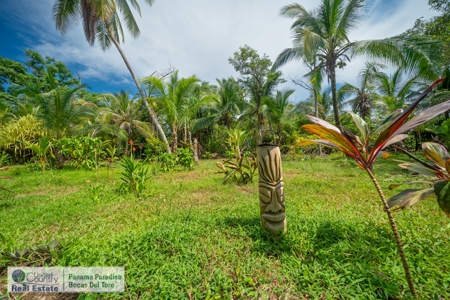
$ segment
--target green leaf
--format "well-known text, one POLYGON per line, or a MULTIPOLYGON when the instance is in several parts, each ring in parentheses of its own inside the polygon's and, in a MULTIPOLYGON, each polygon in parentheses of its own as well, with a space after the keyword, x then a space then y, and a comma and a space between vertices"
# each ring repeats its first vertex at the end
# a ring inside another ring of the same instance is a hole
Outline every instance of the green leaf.
POLYGON ((392 190, 404 184, 392 184, 390 185, 389 185, 388 189, 391 190, 392 190))
POLYGON ((446 149, 441 145, 436 143, 431 142, 427 142, 422 144, 422 148, 424 152, 426 158, 430 160, 435 164, 443 169, 447 168, 446 167, 446 161, 450 158, 448 153, 446 149))
MULTIPOLYGON (((408 152, 408 151, 397 146, 394 146, 394 148, 405 154, 425 167, 432 170, 436 171, 438 175, 438 176, 443 174, 442 173, 440 169, 434 165, 422 160, 419 158, 408 152)), ((402 160, 401 162, 403 162, 402 160)))
POLYGON ((438 204, 441 209, 446 215, 450 217, 450 181, 448 180, 442 180, 444 181, 439 181, 434 184, 434 192, 436 195, 438 204))
POLYGON ((404 169, 407 169, 413 172, 418 173, 423 175, 432 176, 440 176, 438 175, 442 173, 437 170, 431 169, 424 166, 420 164, 414 163, 405 162, 398 165, 398 166, 404 169))
POLYGON ((352 112, 349 112, 354 122, 358 128, 362 136, 365 145, 366 143, 367 145, 369 134, 369 128, 366 122, 358 115, 352 112))
POLYGON ((403 191, 400 193, 390 198, 388 202, 389 207, 398 207, 398 209, 403 209, 411 206, 424 199, 428 196, 434 193, 434 192, 433 188, 429 188, 425 189, 410 189, 403 191))

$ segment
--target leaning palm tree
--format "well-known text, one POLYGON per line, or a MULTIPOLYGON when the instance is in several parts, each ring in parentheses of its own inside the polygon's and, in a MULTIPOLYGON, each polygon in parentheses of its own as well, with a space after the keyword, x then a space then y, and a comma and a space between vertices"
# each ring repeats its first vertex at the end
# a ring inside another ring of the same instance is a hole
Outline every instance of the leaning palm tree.
POLYGON ((356 86, 349 83, 344 84, 338 91, 338 97, 344 97, 342 98, 353 97, 347 100, 344 104, 351 104, 353 112, 359 114, 363 119, 367 119, 370 115, 373 107, 376 96, 374 93, 374 83, 375 79, 380 73, 379 69, 385 67, 384 65, 374 62, 366 62, 365 66, 360 72, 358 76, 359 82, 359 86, 356 86))
POLYGON ((158 100, 164 114, 166 121, 171 128, 172 138, 172 151, 175 152, 178 147, 178 130, 180 126, 186 125, 186 121, 194 114, 193 112, 200 107, 202 100, 197 98, 193 99, 190 94, 193 87, 199 80, 194 76, 179 79, 178 75, 178 71, 174 71, 166 81, 156 77, 150 76, 144 79, 143 83, 149 86, 149 90, 153 91, 153 95, 158 100))
MULTIPOLYGON (((139 36, 140 31, 130 7, 128 3, 130 2, 133 7, 140 14, 140 7, 137 0, 56 0, 53 9, 53 16, 56 24, 56 28, 64 35, 70 27, 81 18, 83 24, 85 36, 91 46, 97 39, 104 51, 113 43, 122 57, 133 79, 138 90, 152 122, 167 147, 167 151, 170 152, 170 148, 164 132, 159 122, 156 114, 149 105, 144 91, 141 87, 138 79, 130 65, 120 45, 120 40, 124 41, 124 36, 121 19, 125 21, 126 28, 135 38, 139 36)), ((149 5, 153 4, 154 0, 145 0, 149 5)))
POLYGON ((338 105, 336 82, 336 67, 343 68, 352 56, 364 54, 372 58, 379 58, 387 62, 405 66, 410 70, 419 69, 424 76, 435 77, 431 67, 429 52, 431 53, 431 48, 419 47, 415 40, 397 37, 380 40, 349 42, 348 32, 356 26, 361 18, 364 4, 364 0, 322 0, 318 10, 309 12, 299 4, 293 4, 283 7, 280 12, 282 16, 296 19, 291 27, 293 34, 293 47, 286 49, 280 53, 274 65, 277 69, 292 60, 309 61, 313 58, 320 62, 317 68, 324 68, 331 86, 335 121, 337 126, 341 127, 338 105))

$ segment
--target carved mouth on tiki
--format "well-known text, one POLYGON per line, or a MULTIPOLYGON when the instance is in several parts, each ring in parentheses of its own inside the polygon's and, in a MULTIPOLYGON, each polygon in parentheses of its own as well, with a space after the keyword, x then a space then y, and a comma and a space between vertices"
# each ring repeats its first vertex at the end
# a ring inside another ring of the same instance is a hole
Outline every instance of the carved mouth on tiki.
POLYGON ((284 213, 272 214, 268 214, 266 213, 262 215, 263 218, 270 222, 279 223, 277 222, 281 222, 285 219, 285 215, 284 213))

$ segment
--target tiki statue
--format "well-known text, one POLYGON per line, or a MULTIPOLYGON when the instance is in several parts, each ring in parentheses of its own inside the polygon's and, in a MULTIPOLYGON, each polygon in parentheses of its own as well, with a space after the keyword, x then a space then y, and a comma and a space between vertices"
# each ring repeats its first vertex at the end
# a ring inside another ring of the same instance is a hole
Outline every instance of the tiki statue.
POLYGON ((285 201, 284 191, 282 178, 281 155, 279 147, 275 145, 267 144, 258 145, 257 152, 257 156, 259 180, 260 217, 261 223, 261 227, 274 234, 279 234, 286 230, 285 201))

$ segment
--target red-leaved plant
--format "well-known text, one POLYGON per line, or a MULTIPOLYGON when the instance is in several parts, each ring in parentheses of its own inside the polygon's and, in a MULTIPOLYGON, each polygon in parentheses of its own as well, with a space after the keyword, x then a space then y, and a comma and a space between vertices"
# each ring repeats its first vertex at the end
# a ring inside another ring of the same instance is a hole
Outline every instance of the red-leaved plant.
MULTIPOLYGON (((388 204, 391 208, 402 209, 409 207, 424 199, 430 195, 435 194, 438 204, 442 211, 450 217, 450 156, 448 152, 442 145, 431 142, 422 143, 422 147, 425 157, 429 162, 421 160, 407 151, 398 147, 395 147, 419 163, 403 162, 398 165, 402 168, 424 175, 435 177, 435 180, 410 181, 409 184, 418 184, 425 183, 429 187, 421 189, 408 189, 390 198, 388 204)), ((388 187, 391 190, 403 184, 395 184, 388 187)))
POLYGON ((343 126, 342 130, 323 120, 310 116, 307 117, 315 124, 302 125, 302 129, 320 137, 322 139, 312 140, 303 140, 295 146, 309 145, 311 143, 323 145, 341 151, 351 158, 355 160, 361 168, 367 172, 375 186, 382 201, 390 223, 401 259, 407 281, 412 294, 417 297, 409 266, 405 256, 402 243, 393 217, 388 203, 380 186, 373 173, 373 165, 378 155, 383 149, 408 137, 405 133, 423 124, 450 109, 450 101, 443 102, 420 113, 407 121, 408 118, 417 106, 427 95, 430 91, 444 79, 437 80, 430 86, 404 111, 399 110, 388 116, 379 126, 374 132, 370 132, 368 124, 364 120, 354 113, 350 113, 355 124, 360 132, 360 136, 355 135, 343 126), (378 136, 372 144, 371 136, 378 134, 378 136))

